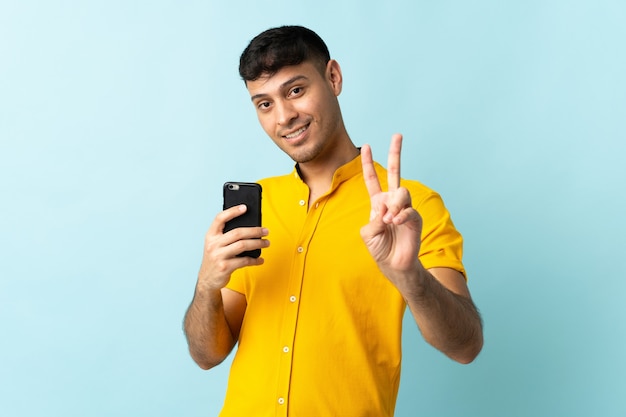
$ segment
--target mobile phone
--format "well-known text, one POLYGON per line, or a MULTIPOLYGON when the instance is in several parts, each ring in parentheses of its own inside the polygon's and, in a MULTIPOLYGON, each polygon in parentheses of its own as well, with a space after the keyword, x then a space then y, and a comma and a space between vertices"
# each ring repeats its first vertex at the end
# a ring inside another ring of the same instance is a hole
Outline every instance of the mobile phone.
MULTIPOLYGON (((261 226, 261 205, 262 189, 261 184, 244 182, 231 182, 224 183, 223 190, 223 208, 226 209, 237 205, 244 204, 247 206, 247 211, 241 215, 227 222, 223 231, 225 233, 235 228, 242 227, 252 227, 261 226)), ((241 257, 246 256, 257 258, 261 255, 261 249, 243 252, 237 256, 241 257)))

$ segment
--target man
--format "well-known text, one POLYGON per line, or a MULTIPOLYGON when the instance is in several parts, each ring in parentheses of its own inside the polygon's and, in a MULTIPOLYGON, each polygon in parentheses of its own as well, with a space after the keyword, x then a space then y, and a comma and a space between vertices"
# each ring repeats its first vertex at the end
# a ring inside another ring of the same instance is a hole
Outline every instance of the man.
POLYGON ((187 312, 184 326, 192 358, 205 370, 222 362, 238 342, 221 416, 393 416, 400 377, 402 319, 407 304, 426 341, 460 363, 470 363, 482 349, 482 324, 468 289, 461 260, 462 238, 454 227, 439 195, 417 182, 400 179, 401 135, 392 136, 387 170, 373 161, 370 146, 356 147, 347 134, 337 99, 343 86, 340 65, 330 58, 326 45, 314 32, 302 27, 292 26, 269 29, 253 39, 241 56, 240 73, 245 82, 262 127, 275 144, 297 163, 291 174, 263 180, 263 227, 242 228, 223 233, 224 224, 247 210, 242 205, 219 212, 206 234, 204 254, 192 303, 187 312), (236 257, 242 251, 262 248, 262 258, 236 257))

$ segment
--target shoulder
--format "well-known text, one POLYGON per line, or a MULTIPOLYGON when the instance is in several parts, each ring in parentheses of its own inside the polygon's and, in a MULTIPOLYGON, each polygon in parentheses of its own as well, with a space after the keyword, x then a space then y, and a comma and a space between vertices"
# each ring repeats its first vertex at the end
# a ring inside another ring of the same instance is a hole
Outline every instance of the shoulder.
POLYGON ((411 195, 414 205, 418 206, 427 201, 433 199, 437 200, 441 200, 439 193, 427 186, 420 182, 416 180, 405 179, 401 179, 401 186, 407 189, 411 195))
MULTIPOLYGON (((411 196, 414 206, 419 206, 424 202, 431 199, 440 200, 441 198, 437 192, 420 181, 412 179, 401 178, 401 182, 400 185, 408 190, 411 196)), ((375 163, 375 168, 377 172, 380 183, 383 190, 387 190, 387 169, 378 163, 375 163)))

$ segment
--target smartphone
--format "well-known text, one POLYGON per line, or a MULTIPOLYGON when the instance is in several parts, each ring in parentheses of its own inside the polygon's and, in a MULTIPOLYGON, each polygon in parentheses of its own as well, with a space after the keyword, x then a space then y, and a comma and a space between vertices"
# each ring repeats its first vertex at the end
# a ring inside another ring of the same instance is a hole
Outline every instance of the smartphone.
MULTIPOLYGON (((226 182, 223 187, 223 208, 226 209, 237 205, 244 204, 247 206, 247 211, 241 215, 227 222, 223 231, 225 233, 237 227, 250 227, 261 226, 261 204, 262 188, 260 184, 243 182, 226 182)), ((243 252, 237 256, 241 257, 246 256, 257 258, 261 255, 261 249, 243 252)))

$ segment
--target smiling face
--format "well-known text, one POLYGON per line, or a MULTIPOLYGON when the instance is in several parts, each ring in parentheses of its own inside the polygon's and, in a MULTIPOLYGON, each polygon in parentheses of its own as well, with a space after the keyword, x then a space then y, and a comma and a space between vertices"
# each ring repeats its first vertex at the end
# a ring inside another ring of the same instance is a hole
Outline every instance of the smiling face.
POLYGON ((298 65, 284 67, 275 74, 257 79, 246 83, 259 120, 263 129, 276 144, 296 162, 300 164, 313 163, 320 163, 332 158, 334 146, 348 138, 343 123, 337 97, 341 93, 342 79, 340 67, 336 61, 330 60, 322 73, 313 63, 306 61, 298 65))

